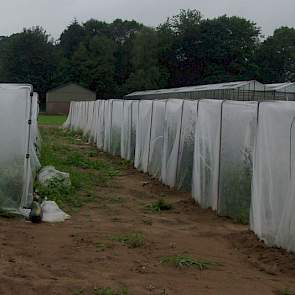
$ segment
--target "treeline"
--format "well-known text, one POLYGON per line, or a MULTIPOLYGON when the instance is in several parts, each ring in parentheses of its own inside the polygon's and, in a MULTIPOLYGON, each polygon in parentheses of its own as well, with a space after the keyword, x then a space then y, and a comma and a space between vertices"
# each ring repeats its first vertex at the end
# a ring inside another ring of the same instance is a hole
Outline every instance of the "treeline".
POLYGON ((190 85, 239 80, 255 79, 266 83, 295 80, 295 28, 282 27, 276 30, 273 35, 265 39, 261 34, 261 29, 254 23, 244 18, 223 16, 212 19, 204 19, 198 10, 183 10, 178 14, 156 28, 147 27, 135 21, 125 21, 118 19, 111 23, 104 22, 92 19, 82 24, 74 21, 67 27, 56 42, 40 27, 29 28, 8 37, 1 37, 0 44, 0 81, 7 82, 32 83, 37 91, 44 96, 47 90, 58 85, 72 81, 97 92, 98 97, 104 98, 119 97, 127 93, 138 90, 177 87, 190 85))

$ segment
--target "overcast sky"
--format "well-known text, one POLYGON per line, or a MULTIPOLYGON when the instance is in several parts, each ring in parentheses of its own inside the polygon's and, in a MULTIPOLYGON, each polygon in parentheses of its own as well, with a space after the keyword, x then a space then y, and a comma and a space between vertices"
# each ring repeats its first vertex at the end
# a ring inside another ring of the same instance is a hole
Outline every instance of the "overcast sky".
POLYGON ((128 19, 134 19, 147 25, 155 26, 164 21, 167 17, 177 14, 180 9, 197 9, 201 11, 204 17, 209 18, 225 14, 243 16, 255 22, 262 28, 262 32, 266 35, 272 34, 274 29, 282 25, 295 27, 295 0, 2 0, 0 14, 0 35, 8 35, 12 33, 21 31, 25 27, 30 27, 36 25, 40 25, 56 39, 59 35, 70 22, 75 18, 82 22, 92 18, 107 21, 111 21, 117 18, 128 19))

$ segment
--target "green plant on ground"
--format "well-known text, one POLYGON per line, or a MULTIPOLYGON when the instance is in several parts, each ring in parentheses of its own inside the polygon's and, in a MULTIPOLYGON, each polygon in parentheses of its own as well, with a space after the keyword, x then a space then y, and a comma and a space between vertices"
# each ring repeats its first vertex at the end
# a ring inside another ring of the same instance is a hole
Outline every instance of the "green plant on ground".
POLYGON ((194 268, 198 268, 199 270, 203 270, 207 269, 211 266, 217 265, 216 263, 205 260, 195 259, 190 256, 186 255, 177 255, 173 256, 168 256, 164 257, 161 259, 161 263, 168 264, 172 265, 178 268, 186 268, 190 267, 194 268))
POLYGON ((238 160, 234 158, 225 157, 221 162, 220 194, 219 199, 219 206, 218 213, 223 216, 227 216, 232 218, 235 222, 243 224, 248 224, 249 222, 251 195, 252 169, 252 151, 246 148, 242 152, 242 158, 238 160))
POLYGON ((154 213, 158 213, 162 211, 168 211, 173 209, 173 206, 165 201, 166 200, 161 199, 157 201, 152 203, 152 204, 147 205, 146 208, 147 209, 152 212, 154 213))
POLYGON ((114 248, 113 247, 113 245, 112 244, 98 243, 96 245, 96 251, 99 252, 103 252, 107 250, 108 249, 114 248))
POLYGON ((111 288, 95 288, 93 291, 93 295, 128 295, 129 293, 128 289, 126 288, 121 289, 119 290, 115 290, 111 288))
POLYGON ((295 293, 291 292, 292 291, 288 288, 284 288, 283 290, 278 291, 278 295, 292 295, 295 293))
POLYGON ((72 190, 71 186, 64 185, 64 181, 57 178, 53 178, 47 185, 43 185, 39 182, 35 183, 35 191, 44 199, 46 198, 50 200, 54 201, 59 204, 62 205, 64 201, 71 197, 72 190))
POLYGON ((86 203, 94 201, 99 198, 97 191, 97 186, 108 186, 114 177, 124 170, 124 165, 117 160, 102 154, 97 153, 97 149, 93 147, 83 140, 80 135, 73 132, 57 128, 46 128, 41 126, 42 147, 40 159, 42 166, 52 165, 57 169, 64 172, 69 172, 72 184, 71 188, 65 188, 59 183, 55 181, 51 184, 49 188, 44 187, 37 183, 35 185, 41 195, 57 202, 59 206, 68 211, 76 211, 86 203), (74 139, 79 138, 79 143, 74 139))
POLYGON ((73 291, 73 295, 84 295, 84 290, 82 289, 77 289, 73 291))
POLYGON ((41 125, 62 125, 66 120, 66 116, 64 115, 39 115, 38 119, 38 123, 41 125))
POLYGON ((142 220, 144 224, 151 226, 153 223, 153 221, 149 219, 145 219, 145 218, 142 220))
POLYGON ((112 197, 109 199, 110 203, 114 203, 115 204, 116 203, 121 204, 125 202, 125 201, 122 197, 118 196, 113 196, 115 197, 112 197))
POLYGON ((137 232, 128 233, 128 234, 113 236, 112 239, 113 241, 117 241, 121 243, 129 248, 136 248, 141 247, 144 245, 145 241, 144 236, 142 233, 138 232, 137 232))

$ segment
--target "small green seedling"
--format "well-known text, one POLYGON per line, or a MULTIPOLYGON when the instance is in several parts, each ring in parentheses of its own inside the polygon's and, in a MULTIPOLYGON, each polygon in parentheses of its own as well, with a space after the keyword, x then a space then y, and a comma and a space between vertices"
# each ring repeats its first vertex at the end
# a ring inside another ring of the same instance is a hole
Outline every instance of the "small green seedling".
POLYGON ((162 211, 168 211, 173 209, 173 206, 165 201, 161 199, 151 204, 146 206, 146 210, 147 209, 154 213, 158 213, 162 211))
POLYGON ((201 260, 192 258, 191 256, 185 255, 178 255, 174 256, 168 256, 164 257, 161 259, 161 263, 169 264, 174 266, 178 268, 197 268, 200 270, 204 270, 209 268, 210 266, 217 265, 216 263, 205 260, 201 260))
POLYGON ((128 295, 129 293, 128 289, 126 288, 124 288, 120 290, 114 290, 111 288, 95 288, 93 291, 93 295, 128 295))
POLYGON ((148 219, 144 219, 142 220, 144 224, 151 226, 153 224, 152 220, 148 219))
POLYGON ((74 295, 84 295, 84 290, 82 289, 78 289, 74 291, 73 294, 74 295))
POLYGON ((293 295, 294 293, 293 294, 289 288, 286 288, 278 292, 278 295, 293 295))
POLYGON ((108 249, 114 248, 113 247, 113 245, 101 243, 97 243, 96 246, 96 251, 99 252, 103 252, 107 250, 108 249))
POLYGON ((134 232, 129 234, 114 236, 113 235, 112 240, 117 241, 121 243, 129 248, 135 248, 142 247, 144 244, 145 243, 143 234, 138 232, 134 232))

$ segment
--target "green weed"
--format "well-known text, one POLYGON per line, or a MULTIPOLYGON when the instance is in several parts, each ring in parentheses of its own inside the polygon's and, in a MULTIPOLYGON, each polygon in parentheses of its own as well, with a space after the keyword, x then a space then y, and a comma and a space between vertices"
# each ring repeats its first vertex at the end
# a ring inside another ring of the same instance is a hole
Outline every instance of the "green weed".
POLYGON ((128 295, 129 293, 128 289, 126 288, 124 288, 120 290, 115 290, 111 288, 95 288, 93 292, 93 295, 128 295))
POLYGON ((142 247, 144 244, 145 243, 144 236, 142 233, 136 232, 132 232, 134 233, 130 233, 123 235, 114 236, 113 235, 112 240, 117 241, 121 243, 129 248, 135 248, 142 247))
POLYGON ((108 249, 114 248, 112 247, 114 246, 110 244, 98 243, 96 245, 96 251, 99 252, 103 252, 107 250, 108 249))
POLYGON ((216 265, 216 263, 204 260, 195 259, 190 256, 186 255, 178 255, 174 256, 168 256, 164 257, 161 259, 161 263, 169 264, 174 266, 178 268, 187 268, 191 267, 194 268, 198 268, 199 270, 203 270, 207 269, 211 266, 216 265))
POLYGON ((76 289, 78 290, 74 290, 73 295, 84 295, 84 290, 82 289, 76 289))
POLYGON ((276 294, 281 295, 292 295, 295 293, 291 292, 292 291, 288 288, 285 288, 285 289, 278 291, 278 293, 276 294))
POLYGON ((168 211, 173 209, 173 206, 165 201, 161 199, 151 204, 146 206, 147 207, 145 208, 154 213, 158 213, 162 211, 168 211))

